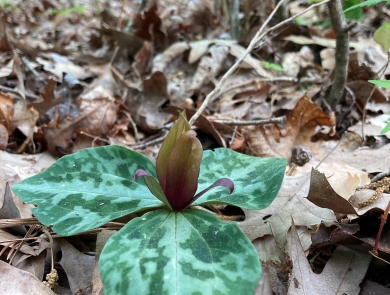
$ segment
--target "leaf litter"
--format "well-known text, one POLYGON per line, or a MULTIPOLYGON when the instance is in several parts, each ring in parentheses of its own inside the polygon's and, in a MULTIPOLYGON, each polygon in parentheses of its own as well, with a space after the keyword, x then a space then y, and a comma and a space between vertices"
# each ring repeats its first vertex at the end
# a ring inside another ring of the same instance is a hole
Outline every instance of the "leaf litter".
MULTIPOLYGON (((50 252, 61 253, 62 258, 54 257, 61 278, 56 293, 103 294, 96 266, 100 248, 95 239, 106 241, 102 234, 122 227, 124 219, 78 238, 63 238, 51 245, 48 235, 58 238, 49 228, 45 233, 31 214, 30 207, 22 204, 10 190, 8 183, 12 185, 47 168, 59 157, 89 147, 118 144, 137 150, 155 160, 160 143, 181 109, 186 107, 188 119, 215 88, 223 76, 244 53, 254 35, 274 8, 260 1, 240 1, 242 35, 236 40, 231 38, 234 24, 227 14, 228 2, 198 1, 119 1, 100 2, 81 1, 73 9, 63 0, 0 2, 0 152, 1 232, 2 274, 0 281, 13 294, 54 294, 40 282, 45 279, 50 263, 50 252), (29 292, 8 283, 17 280, 29 286, 29 292)), ((242 61, 194 124, 205 150, 226 145, 243 153, 264 157, 283 157, 290 160, 281 190, 272 204, 264 210, 253 211, 221 205, 207 208, 225 219, 240 220, 239 225, 257 249, 264 271, 259 287, 266 294, 371 294, 366 290, 389 290, 390 277, 377 274, 387 272, 390 252, 389 229, 385 225, 379 245, 379 259, 369 254, 377 236, 381 216, 390 200, 386 184, 380 191, 368 186, 372 177, 388 171, 390 142, 380 132, 389 117, 378 117, 389 111, 388 90, 376 88, 367 80, 378 79, 378 71, 386 66, 387 54, 372 39, 377 25, 366 12, 367 27, 356 24, 359 30, 351 29, 351 51, 345 96, 332 108, 324 100, 336 67, 334 33, 326 21, 325 4, 299 17, 258 44, 242 61), (253 122, 284 116, 286 120, 261 126, 253 122), (368 265, 373 258, 381 262, 368 265)), ((287 8, 291 14, 300 13, 309 6, 293 0, 287 8)), ((386 14, 373 6, 366 10, 380 20, 386 14)))

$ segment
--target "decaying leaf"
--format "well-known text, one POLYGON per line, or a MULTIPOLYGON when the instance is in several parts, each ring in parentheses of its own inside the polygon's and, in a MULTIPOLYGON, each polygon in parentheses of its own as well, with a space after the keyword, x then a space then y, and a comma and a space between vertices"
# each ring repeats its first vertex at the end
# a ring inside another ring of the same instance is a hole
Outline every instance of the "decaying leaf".
POLYGON ((38 112, 41 115, 45 114, 51 107, 58 105, 62 101, 63 97, 56 97, 55 94, 56 87, 55 83, 56 83, 53 79, 49 79, 46 86, 45 87, 40 94, 39 100, 33 102, 34 107, 38 112))
POLYGON ((39 129, 35 126, 39 116, 38 112, 33 108, 27 105, 26 101, 22 100, 18 100, 15 104, 14 111, 14 115, 10 123, 10 132, 13 132, 17 127, 31 142, 33 139, 33 134, 39 129))
POLYGON ((80 100, 80 114, 76 117, 66 117, 56 125, 42 128, 48 143, 48 150, 55 155, 59 156, 79 150, 83 148, 90 147, 94 145, 100 145, 103 143, 100 139, 109 134, 116 120, 117 111, 119 106, 115 101, 104 99, 96 99, 92 100, 86 99, 80 100))
POLYGON ((58 243, 61 248, 62 254, 62 258, 59 263, 60 263, 67 275, 72 293, 76 293, 80 288, 85 289, 83 294, 92 294, 91 288, 86 288, 91 284, 93 271, 95 263, 95 257, 88 255, 82 253, 76 249, 68 242, 64 239, 59 239, 58 243))
POLYGON ((54 295, 56 294, 44 285, 41 280, 37 279, 34 275, 26 271, 21 270, 2 261, 0 261, 0 271, 2 275, 0 277, 0 283, 2 290, 5 294, 20 295, 31 294, 50 295, 54 295), (27 283, 14 283, 16 282, 29 282, 27 283))
POLYGON ((267 157, 271 156, 276 157, 284 157, 290 161, 293 147, 297 143, 304 142, 317 133, 316 127, 321 126, 328 126, 332 129, 335 125, 335 118, 334 113, 326 114, 321 110, 319 106, 312 102, 305 94, 298 102, 287 118, 287 120, 284 128, 274 124, 270 126, 252 126, 245 128, 243 132, 249 146, 249 147, 254 154, 261 157, 267 157))
POLYGON ((338 246, 327 263, 321 274, 315 274, 312 270, 300 243, 299 237, 294 225, 292 225, 291 232, 291 252, 290 256, 293 262, 293 270, 287 295, 312 294, 326 295, 333 294, 344 294, 358 295, 360 290, 359 285, 364 277, 372 257, 365 251, 357 246, 352 247, 338 246))
POLYGON ((168 114, 160 112, 160 107, 170 99, 170 98, 167 92, 167 80, 162 72, 156 72, 148 79, 144 80, 143 87, 144 92, 140 95, 143 97, 139 100, 130 93, 130 97, 127 99, 126 103, 131 110, 133 119, 134 119, 139 127, 144 130, 153 131, 160 129, 166 122, 169 116, 168 114))
MULTIPOLYGON (((309 175, 302 175, 293 177, 289 176, 285 176, 282 186, 277 196, 270 206, 262 210, 244 210, 246 218, 245 221, 239 223, 240 228, 245 232, 248 237, 252 240, 264 237, 267 235, 272 235, 277 246, 277 251, 273 251, 274 255, 272 258, 273 261, 279 261, 286 249, 287 237, 287 233, 293 220, 296 225, 303 226, 309 229, 323 223, 329 226, 336 221, 335 215, 331 210, 318 207, 305 198, 309 191, 309 175)), ((267 244, 268 246, 260 250, 270 254, 266 249, 272 244, 267 244)), ((310 242, 305 245, 306 249, 310 246, 310 242)), ((262 246, 259 243, 258 250, 262 246)))

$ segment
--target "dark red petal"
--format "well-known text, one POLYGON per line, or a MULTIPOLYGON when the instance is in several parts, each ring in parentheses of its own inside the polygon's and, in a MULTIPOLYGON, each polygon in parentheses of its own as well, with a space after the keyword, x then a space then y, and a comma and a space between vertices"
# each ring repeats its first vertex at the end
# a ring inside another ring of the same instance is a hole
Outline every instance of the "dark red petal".
POLYGON ((168 161, 166 179, 166 187, 164 191, 167 198, 173 209, 177 211, 183 209, 192 202, 192 200, 196 192, 198 184, 198 180, 203 151, 202 146, 198 139, 196 137, 196 132, 191 130, 181 135, 174 145, 171 155, 168 161))
POLYGON ((168 161, 173 149, 175 143, 181 135, 185 132, 190 130, 191 128, 187 121, 185 117, 185 110, 180 115, 177 121, 170 130, 161 147, 156 161, 156 170, 158 179, 161 186, 164 191, 166 190, 166 177, 168 161))
POLYGON ((152 176, 149 173, 142 169, 139 169, 135 172, 134 176, 134 180, 136 180, 140 177, 147 176, 152 176))

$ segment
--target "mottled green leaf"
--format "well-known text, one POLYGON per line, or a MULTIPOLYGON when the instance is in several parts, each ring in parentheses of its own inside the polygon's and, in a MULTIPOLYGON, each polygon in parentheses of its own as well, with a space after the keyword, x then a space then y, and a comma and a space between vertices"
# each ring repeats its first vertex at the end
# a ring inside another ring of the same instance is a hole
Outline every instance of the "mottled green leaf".
POLYGON ((218 187, 207 192, 194 202, 194 204, 225 203, 248 209, 262 209, 268 206, 275 198, 281 186, 287 161, 282 158, 262 158, 245 155, 223 148, 219 148, 214 151, 204 151, 202 160, 198 187, 198 192, 206 188, 216 180, 222 177, 228 178, 234 182, 234 191, 230 194, 228 188, 218 187))
POLYGON ((195 209, 189 209, 179 212, 174 212, 166 210, 153 211, 131 221, 117 233, 110 238, 100 256, 99 267, 104 287, 104 293, 120 295, 130 294, 187 295, 194 294, 202 295, 221 294, 253 294, 258 282, 261 272, 258 256, 253 246, 245 235, 239 229, 235 223, 225 223, 207 212, 195 209))
POLYGON ((13 186, 13 190, 25 203, 33 203, 39 206, 32 210, 36 217, 46 226, 54 225, 53 230, 62 235, 71 235, 98 227, 114 219, 143 209, 161 206, 161 202, 152 195, 142 179, 135 181, 133 179, 135 171, 140 168, 149 172, 152 176, 156 176, 155 167, 152 161, 140 154, 120 146, 108 146, 102 147, 85 149, 74 154, 63 157, 43 172, 24 180, 13 186))

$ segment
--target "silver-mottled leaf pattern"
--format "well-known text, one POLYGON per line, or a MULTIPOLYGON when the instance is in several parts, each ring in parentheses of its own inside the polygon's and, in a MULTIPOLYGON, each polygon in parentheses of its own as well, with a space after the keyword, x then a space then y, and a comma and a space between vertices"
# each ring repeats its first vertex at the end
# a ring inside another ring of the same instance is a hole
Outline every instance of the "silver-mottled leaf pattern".
POLYGON ((239 229, 235 223, 225 223, 207 212, 196 209, 189 209, 179 212, 160 209, 146 214, 132 220, 108 241, 100 256, 99 267, 104 287, 104 294, 138 294, 143 295, 150 294, 163 295, 196 294, 200 295, 233 294, 253 294, 258 282, 261 272, 258 256, 253 246, 245 235, 239 229))
POLYGON ((135 181, 133 179, 135 171, 141 167, 156 178, 155 164, 146 157, 124 147, 112 146, 88 148, 71 155, 63 157, 43 172, 20 182, 12 187, 13 191, 26 203, 34 203, 39 206, 33 209, 33 213, 46 226, 54 225, 53 230, 62 235, 66 236, 89 230, 100 226, 116 218, 148 208, 159 207, 163 203, 152 195, 142 179, 135 181))
POLYGON ((194 202, 194 205, 217 203, 223 203, 238 206, 247 209, 251 209, 258 210, 267 207, 275 198, 280 188, 282 183, 287 162, 285 158, 262 158, 250 156, 238 153, 226 148, 219 148, 214 151, 208 150, 204 151, 199 178, 198 191, 199 192, 206 188, 215 181, 222 177, 228 178, 234 182, 234 191, 230 194, 227 188, 220 187, 212 189, 207 192, 194 202))

